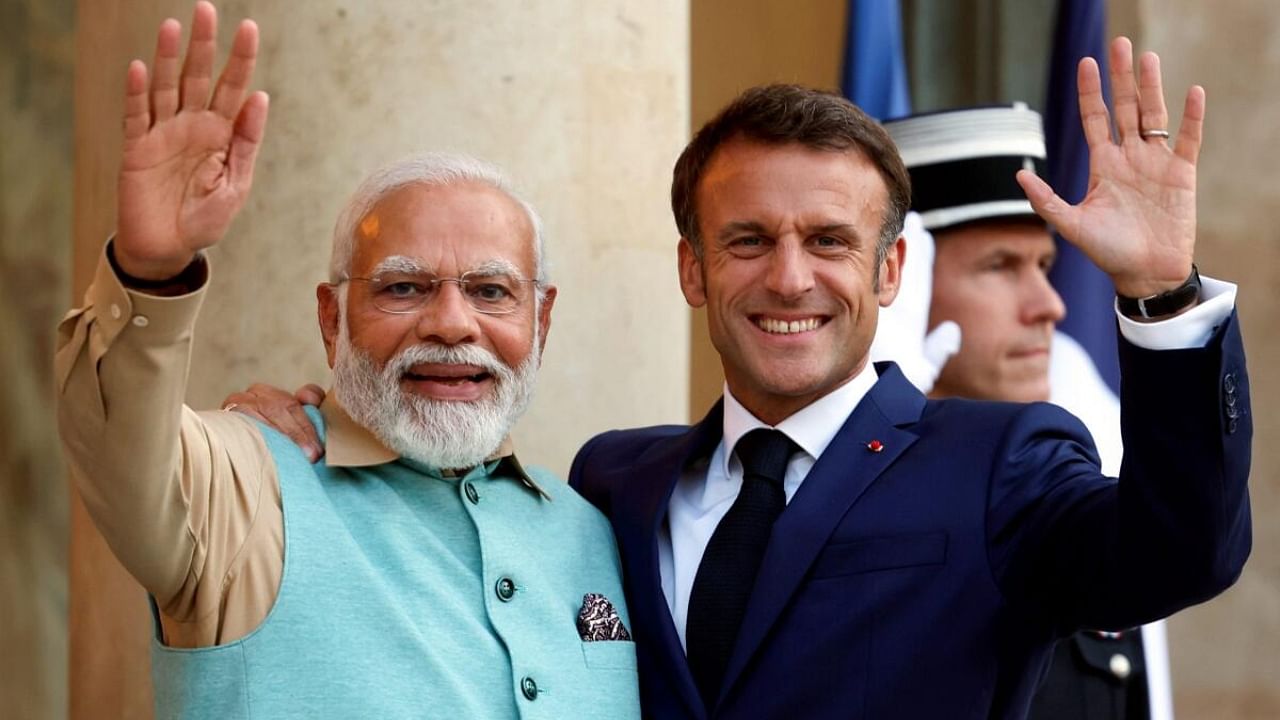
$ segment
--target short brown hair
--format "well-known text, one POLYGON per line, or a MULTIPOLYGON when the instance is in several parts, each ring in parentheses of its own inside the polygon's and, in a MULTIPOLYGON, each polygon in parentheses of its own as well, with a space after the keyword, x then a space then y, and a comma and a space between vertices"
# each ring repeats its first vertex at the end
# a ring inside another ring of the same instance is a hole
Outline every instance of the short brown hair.
POLYGON ((880 173, 888 191, 888 202, 882 222, 876 258, 878 268, 888 248, 901 232, 911 196, 909 175, 888 132, 871 117, 839 94, 791 84, 772 84, 747 89, 695 134, 677 161, 673 172, 672 207, 676 224, 682 236, 688 239, 697 255, 701 256, 702 248, 695 197, 698 184, 711 158, 720 146, 732 139, 740 137, 767 144, 798 143, 813 149, 838 152, 857 151, 870 160, 880 173))

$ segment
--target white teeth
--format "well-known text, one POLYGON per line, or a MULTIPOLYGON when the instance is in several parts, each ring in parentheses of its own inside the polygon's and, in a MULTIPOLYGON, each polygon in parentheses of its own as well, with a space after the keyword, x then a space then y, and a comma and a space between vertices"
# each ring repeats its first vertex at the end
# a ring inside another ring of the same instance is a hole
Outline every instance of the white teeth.
POLYGON ((817 318, 810 318, 802 320, 785 321, 768 318, 761 318, 756 321, 757 326, 766 332, 774 334, 793 334, 817 329, 822 322, 817 318))

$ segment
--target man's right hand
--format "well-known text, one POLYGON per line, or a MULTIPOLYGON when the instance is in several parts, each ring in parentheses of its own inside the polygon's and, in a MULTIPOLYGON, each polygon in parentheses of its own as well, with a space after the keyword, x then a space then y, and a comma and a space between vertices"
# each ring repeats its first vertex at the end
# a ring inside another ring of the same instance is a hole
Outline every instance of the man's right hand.
POLYGON ((245 97, 256 59, 259 30, 251 20, 243 20, 236 33, 231 54, 216 85, 212 87, 217 21, 215 7, 203 1, 196 4, 187 55, 180 71, 181 25, 174 19, 163 21, 158 32, 156 53, 148 88, 148 67, 137 59, 127 69, 123 154, 118 184, 118 226, 114 249, 116 262, 126 274, 145 280, 164 280, 180 274, 201 250, 218 242, 246 200, 252 183, 254 163, 263 137, 268 111, 268 96, 261 90, 245 97))
POLYGON ((254 418, 284 434, 300 447, 313 463, 324 454, 323 446, 315 429, 303 410, 304 405, 320 406, 325 396, 324 390, 315 384, 304 385, 291 395, 287 391, 269 385, 258 383, 251 386, 244 391, 231 394, 223 401, 222 410, 239 412, 254 418))

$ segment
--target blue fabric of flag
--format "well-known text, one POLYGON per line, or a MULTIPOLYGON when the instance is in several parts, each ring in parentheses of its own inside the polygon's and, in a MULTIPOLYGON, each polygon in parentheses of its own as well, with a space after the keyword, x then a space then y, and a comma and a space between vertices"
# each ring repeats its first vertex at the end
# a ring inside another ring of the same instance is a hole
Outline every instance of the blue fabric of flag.
POLYGON ((911 109, 903 47, 901 11, 898 0, 849 0, 845 62, 842 75, 842 90, 845 96, 874 118, 882 120, 909 115, 911 109))
MULTIPOLYGON (((1110 105, 1105 34, 1106 0, 1060 0, 1051 61, 1045 118, 1048 182, 1063 199, 1074 204, 1082 201, 1088 189, 1089 153, 1080 122, 1076 79, 1078 62, 1085 56, 1096 57, 1102 72, 1104 95, 1110 105)), ((1119 393, 1119 370, 1117 356, 1117 333, 1113 307, 1114 287, 1109 278, 1075 247, 1058 236, 1058 259, 1050 274, 1051 281, 1062 297, 1068 313, 1059 328, 1082 345, 1109 386, 1119 393)))

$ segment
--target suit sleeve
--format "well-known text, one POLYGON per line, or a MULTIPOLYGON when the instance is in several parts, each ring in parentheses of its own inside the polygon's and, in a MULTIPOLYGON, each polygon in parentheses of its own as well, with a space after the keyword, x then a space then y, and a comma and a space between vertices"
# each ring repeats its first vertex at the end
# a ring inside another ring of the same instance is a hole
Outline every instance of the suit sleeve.
POLYGON ((592 438, 582 447, 576 455, 571 466, 569 477, 569 485, 598 509, 607 517, 611 517, 608 493, 596 480, 595 465, 600 461, 596 456, 596 452, 602 441, 609 433, 605 433, 592 438))
POLYGON ((1251 519, 1247 492, 1252 432, 1247 373, 1237 319, 1233 312, 1203 349, 1149 350, 1121 341, 1122 429, 1125 452, 1118 481, 1101 475, 1088 434, 1076 419, 1053 406, 1031 405, 1008 425, 992 481, 987 530, 993 571, 1007 598, 1044 610, 1063 633, 1081 627, 1112 629, 1132 627, 1213 597, 1235 582, 1251 549, 1251 519))

